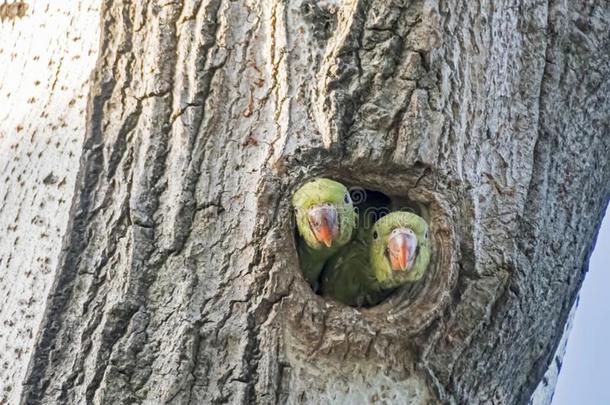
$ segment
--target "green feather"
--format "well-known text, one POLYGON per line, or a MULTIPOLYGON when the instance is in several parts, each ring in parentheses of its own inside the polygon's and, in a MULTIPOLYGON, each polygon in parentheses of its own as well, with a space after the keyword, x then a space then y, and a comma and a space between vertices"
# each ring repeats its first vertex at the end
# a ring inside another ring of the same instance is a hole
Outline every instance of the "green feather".
POLYGON ((376 304, 384 298, 386 294, 381 289, 377 288, 369 262, 369 248, 367 243, 360 238, 353 241, 339 252, 340 253, 330 259, 323 274, 321 288, 322 295, 332 298, 346 305, 357 306, 371 306, 376 304))
POLYGON ((379 193, 371 192, 363 192, 356 208, 358 215, 358 227, 355 233, 354 240, 347 245, 336 255, 331 258, 327 264, 322 276, 321 293, 325 296, 330 297, 344 304, 354 306, 372 306, 384 298, 385 294, 378 289, 374 288, 374 281, 369 262, 369 241, 372 228, 378 218, 389 213, 389 199, 379 193))
MULTIPOLYGON (((344 304, 354 306, 371 306, 377 304, 388 296, 396 287, 421 279, 429 263, 430 257, 430 244, 428 238, 428 226, 422 218, 414 214, 406 212, 392 212, 377 221, 372 228, 367 230, 360 228, 357 238, 344 248, 328 262, 323 275, 321 288, 323 295, 330 297, 344 304), (392 230, 399 227, 407 227, 413 229, 418 241, 416 258, 412 269, 407 272, 396 272, 392 270, 386 253, 387 240, 392 230)), ((362 212, 359 223, 363 223, 362 212)))
POLYGON ((312 285, 316 285, 322 270, 327 260, 335 254, 352 239, 353 231, 356 221, 356 216, 348 190, 343 184, 329 179, 319 178, 302 185, 293 195, 292 203, 295 210, 298 234, 297 246, 300 268, 306 280, 312 285), (339 236, 330 249, 317 241, 309 225, 307 214, 308 209, 319 204, 333 204, 337 210, 339 229, 339 236))

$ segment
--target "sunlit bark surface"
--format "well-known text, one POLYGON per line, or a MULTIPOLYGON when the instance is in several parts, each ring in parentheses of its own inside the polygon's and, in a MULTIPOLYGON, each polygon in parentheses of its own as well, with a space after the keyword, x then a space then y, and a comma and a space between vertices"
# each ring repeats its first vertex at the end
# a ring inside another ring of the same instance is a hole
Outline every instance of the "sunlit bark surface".
POLYGON ((30 2, 10 2, 0 5, 0 404, 18 404, 29 360, 34 350, 35 340, 58 265, 62 236, 66 232, 86 123, 85 114, 89 88, 89 78, 96 61, 99 44, 99 1, 68 1, 39 0, 30 2))

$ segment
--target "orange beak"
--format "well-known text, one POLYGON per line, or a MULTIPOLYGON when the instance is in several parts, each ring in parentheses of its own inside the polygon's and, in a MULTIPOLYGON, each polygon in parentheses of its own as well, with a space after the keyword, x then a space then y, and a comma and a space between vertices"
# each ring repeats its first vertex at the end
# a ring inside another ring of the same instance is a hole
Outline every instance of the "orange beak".
POLYGON ((326 204, 318 205, 311 208, 308 213, 310 227, 316 239, 328 248, 332 246, 333 241, 339 236, 339 232, 336 207, 334 205, 326 204))
POLYGON ((319 228, 319 229, 317 233, 315 231, 316 238, 321 242, 327 247, 330 248, 332 245, 333 239, 331 233, 331 231, 327 223, 323 223, 319 228))
POLYGON ((407 271, 412 266, 417 242, 415 236, 412 231, 403 230, 402 227, 392 232, 392 233, 388 240, 388 254, 392 270, 397 271, 407 271))
POLYGON ((404 271, 407 269, 408 259, 408 251, 405 247, 401 247, 399 251, 398 255, 393 255, 390 257, 391 263, 393 270, 400 271, 404 271))

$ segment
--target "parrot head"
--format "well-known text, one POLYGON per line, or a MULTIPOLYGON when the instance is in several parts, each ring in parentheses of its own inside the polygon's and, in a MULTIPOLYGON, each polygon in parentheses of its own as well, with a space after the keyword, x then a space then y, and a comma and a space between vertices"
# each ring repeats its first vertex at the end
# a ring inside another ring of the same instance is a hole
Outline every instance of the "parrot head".
POLYGON ((409 282, 418 281, 424 275, 429 263, 431 251, 428 236, 428 226, 424 219, 413 213, 397 211, 384 216, 375 223, 370 234, 370 263, 376 280, 385 288, 393 288, 409 282))
POLYGON ((292 202, 296 212, 297 227, 300 235, 309 247, 316 250, 329 249, 345 245, 351 238, 356 220, 356 216, 349 192, 343 184, 324 178, 318 178, 303 185, 294 193, 292 202))

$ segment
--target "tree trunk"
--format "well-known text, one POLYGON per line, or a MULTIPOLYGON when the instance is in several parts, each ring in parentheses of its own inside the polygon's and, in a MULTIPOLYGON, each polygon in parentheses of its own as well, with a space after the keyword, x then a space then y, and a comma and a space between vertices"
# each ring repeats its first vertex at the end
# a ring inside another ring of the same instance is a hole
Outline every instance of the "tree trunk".
POLYGON ((337 1, 175 1, 103 2, 99 54, 89 93, 86 131, 67 230, 20 397, 23 403, 364 403, 527 403, 552 359, 585 272, 589 256, 610 192, 610 79, 610 7, 605 1, 495 2, 353 0, 337 1), (394 203, 414 208, 430 222, 434 256, 425 281, 368 310, 345 307, 314 294, 298 272, 290 196, 306 178, 322 175, 390 196, 394 203))
POLYGON ((18 404, 29 361, 34 350, 36 337, 57 269, 62 237, 66 231, 84 135, 89 78, 96 61, 99 37, 99 2, 75 1, 37 0, 35 4, 5 2, 0 5, 0 404, 18 404))

